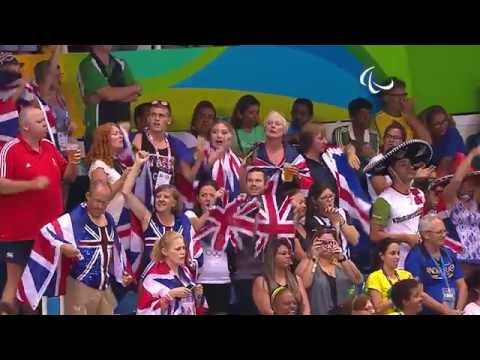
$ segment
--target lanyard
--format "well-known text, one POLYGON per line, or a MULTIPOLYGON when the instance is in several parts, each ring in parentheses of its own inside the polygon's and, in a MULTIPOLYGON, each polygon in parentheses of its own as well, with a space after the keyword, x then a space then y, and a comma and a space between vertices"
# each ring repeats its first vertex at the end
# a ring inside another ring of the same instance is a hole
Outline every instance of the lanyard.
MULTIPOLYGON (((385 277, 391 286, 392 288, 394 284, 392 283, 390 279, 382 267, 382 271, 385 277)), ((398 283, 401 280, 396 270, 394 270, 394 274, 397 280, 398 283)))
POLYGON ((430 256, 438 270, 439 270, 441 275, 445 282, 446 287, 450 290, 450 286, 449 286, 447 274, 445 269, 445 265, 443 261, 443 257, 441 253, 440 256, 440 265, 437 261, 430 253, 430 256))
MULTIPOLYGON (((171 160, 171 149, 170 144, 168 139, 168 135, 169 134, 165 133, 164 139, 167 146, 167 167, 170 168, 171 160)), ((154 143, 153 138, 148 130, 146 130, 146 134, 149 141, 155 150, 155 154, 152 156, 156 156, 158 158, 161 156, 158 149, 155 147, 154 143)))

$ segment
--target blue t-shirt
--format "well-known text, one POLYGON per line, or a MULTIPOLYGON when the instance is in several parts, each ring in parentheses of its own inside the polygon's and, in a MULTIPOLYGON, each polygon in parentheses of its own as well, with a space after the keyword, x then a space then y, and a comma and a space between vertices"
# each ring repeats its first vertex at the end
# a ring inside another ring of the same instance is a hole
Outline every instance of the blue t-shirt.
MULTIPOLYGON (((405 270, 408 271, 423 284, 425 292, 437 301, 443 303, 443 295, 442 288, 446 287, 445 279, 442 276, 439 268, 423 245, 419 245, 410 250, 405 261, 405 270)), ((458 288, 456 282, 459 279, 464 277, 463 271, 458 262, 456 255, 449 249, 442 247, 441 252, 442 257, 441 261, 436 262, 441 266, 442 262, 447 275, 449 287, 455 290, 455 303, 458 299, 458 288)), ((425 306, 421 314, 433 314, 435 313, 425 306)))
POLYGON ((457 153, 466 153, 466 148, 462 138, 458 131, 455 127, 449 126, 444 136, 439 141, 432 144, 433 154, 431 163, 437 166, 442 158, 446 157, 450 157, 454 158, 457 153))

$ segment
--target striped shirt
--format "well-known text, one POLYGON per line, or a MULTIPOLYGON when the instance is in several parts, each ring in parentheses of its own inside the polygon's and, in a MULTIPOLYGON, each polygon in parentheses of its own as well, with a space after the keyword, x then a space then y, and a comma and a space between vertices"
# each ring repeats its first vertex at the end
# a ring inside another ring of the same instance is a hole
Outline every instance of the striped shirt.
POLYGON ((357 140, 354 133, 352 125, 349 125, 340 127, 335 129, 332 136, 332 141, 335 145, 340 146, 344 146, 350 144, 354 145, 357 150, 357 154, 360 154, 359 150, 363 144, 370 144, 375 152, 375 153, 379 153, 379 137, 376 131, 369 129, 365 129, 363 139, 357 140))

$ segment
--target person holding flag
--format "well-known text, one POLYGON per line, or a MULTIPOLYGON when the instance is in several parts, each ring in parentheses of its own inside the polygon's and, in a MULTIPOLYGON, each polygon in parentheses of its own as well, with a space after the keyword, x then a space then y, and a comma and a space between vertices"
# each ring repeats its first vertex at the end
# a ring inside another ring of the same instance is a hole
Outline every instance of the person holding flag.
POLYGON ((39 107, 47 120, 47 134, 49 139, 56 144, 55 134, 56 122, 55 115, 48 106, 39 96, 35 89, 35 87, 22 77, 21 69, 23 65, 10 53, 0 52, 0 116, 0 148, 7 142, 15 138, 19 129, 19 111, 22 107, 29 106, 34 106, 39 107))
POLYGON ((20 131, 18 137, 6 143, 0 152, 0 216, 2 224, 0 228, 0 260, 7 262, 7 281, 2 296, 2 300, 17 309, 15 298, 15 292, 35 239, 41 227, 61 215, 63 210, 62 180, 73 182, 77 175, 80 158, 80 151, 73 152, 67 161, 52 143, 45 139, 47 131, 46 120, 41 110, 33 107, 26 107, 21 110, 19 121, 20 131))
POLYGON ((174 232, 168 232, 155 241, 151 254, 152 264, 147 271, 139 292, 139 298, 137 308, 137 315, 199 315, 205 312, 205 303, 203 295, 203 287, 197 283, 195 277, 190 270, 186 263, 188 256, 188 248, 181 234, 174 232))
POLYGON ((235 251, 239 251, 243 236, 253 238, 254 233, 255 219, 253 215, 257 213, 259 202, 254 198, 247 200, 246 194, 240 194, 235 200, 228 202, 229 195, 223 188, 216 190, 216 183, 211 180, 200 184, 197 197, 197 203, 194 209, 196 213, 189 211, 185 214, 191 219, 195 232, 195 240, 201 244, 204 254, 204 262, 199 274, 198 281, 204 285, 207 300, 210 314, 225 314, 229 312, 231 281, 230 273, 234 272, 234 261, 235 251))
POLYGON ((202 181, 210 179, 216 182, 218 188, 224 188, 227 192, 229 196, 228 201, 233 201, 240 193, 240 186, 241 160, 233 151, 231 147, 234 134, 234 130, 229 122, 220 120, 215 122, 209 133, 209 138, 210 148, 206 150, 202 167, 198 177, 202 181))
POLYGON ((64 215, 42 227, 36 241, 21 280, 17 295, 21 301, 29 304, 33 309, 37 308, 42 296, 54 296, 65 295, 65 315, 112 315, 116 305, 111 289, 112 278, 126 286, 134 280, 123 248, 118 238, 113 217, 105 210, 112 194, 110 186, 102 181, 96 181, 91 183, 86 202, 80 205, 71 212, 64 215))
MULTIPOLYGON (((251 153, 246 157, 245 161, 249 168, 255 167, 263 170, 267 176, 269 184, 276 183, 276 195, 279 200, 283 200, 290 189, 298 187, 306 192, 312 184, 313 180, 310 175, 310 171, 304 157, 291 145, 285 142, 285 137, 288 130, 288 122, 280 113, 273 111, 267 115, 265 122, 265 142, 257 144, 251 153)), ((266 191, 271 191, 274 186, 270 186, 266 191)))

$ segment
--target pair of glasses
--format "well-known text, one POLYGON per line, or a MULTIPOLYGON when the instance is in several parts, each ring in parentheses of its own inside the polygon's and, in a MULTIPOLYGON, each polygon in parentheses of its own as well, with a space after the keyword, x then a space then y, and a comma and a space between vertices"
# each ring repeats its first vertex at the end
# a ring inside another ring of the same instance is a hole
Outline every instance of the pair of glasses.
POLYGON ((389 138, 390 139, 399 141, 403 141, 403 137, 399 136, 397 136, 389 134, 385 134, 385 138, 389 138))
POLYGON ((323 196, 319 198, 319 199, 323 201, 327 201, 335 198, 335 195, 330 195, 326 196, 323 196))
POLYGON ((449 233, 445 230, 436 231, 426 230, 428 231, 424 231, 427 232, 432 233, 436 235, 439 235, 444 236, 448 234, 449 233))

